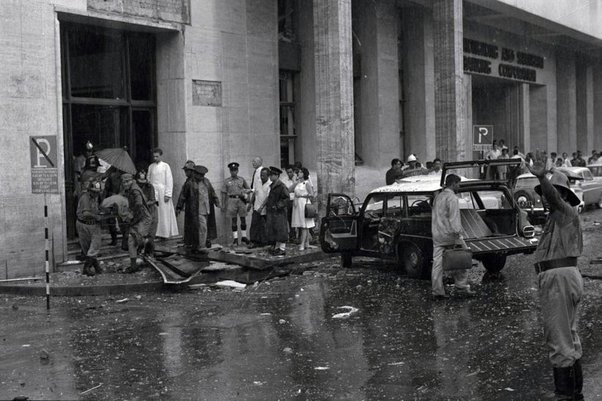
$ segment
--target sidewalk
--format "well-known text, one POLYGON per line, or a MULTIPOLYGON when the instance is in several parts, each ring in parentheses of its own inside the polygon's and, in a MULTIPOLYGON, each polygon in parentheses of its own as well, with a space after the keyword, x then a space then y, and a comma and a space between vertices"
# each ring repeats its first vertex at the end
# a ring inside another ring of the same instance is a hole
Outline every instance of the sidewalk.
MULTIPOLYGON (((125 294, 154 291, 187 289, 188 285, 211 284, 221 280, 233 280, 248 284, 272 277, 290 274, 290 266, 330 258, 318 248, 298 252, 296 245, 290 244, 286 255, 276 257, 268 254, 268 248, 249 249, 243 246, 231 248, 223 248, 216 244, 207 255, 196 255, 189 257, 180 243, 181 239, 173 239, 156 243, 156 253, 184 259, 190 264, 197 264, 197 272, 183 284, 165 284, 164 279, 157 269, 147 265, 139 272, 127 274, 122 271, 130 264, 127 254, 118 247, 103 247, 102 256, 99 260, 104 273, 89 277, 81 274, 82 263, 74 259, 77 253, 72 253, 71 260, 58 264, 54 272, 50 274, 50 296, 79 296, 125 294)), ((0 293, 39 296, 45 296, 45 280, 32 280, 0 283, 0 293)))

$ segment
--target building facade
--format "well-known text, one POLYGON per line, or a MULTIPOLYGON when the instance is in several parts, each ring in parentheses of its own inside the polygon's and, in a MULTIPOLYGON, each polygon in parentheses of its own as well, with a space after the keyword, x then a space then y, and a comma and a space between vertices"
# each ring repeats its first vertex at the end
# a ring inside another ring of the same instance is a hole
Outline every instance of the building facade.
MULTIPOLYGON (((420 160, 459 160, 476 158, 474 125, 490 127, 494 138, 525 151, 538 149, 571 153, 579 149, 585 154, 602 147, 602 74, 600 66, 602 3, 598 1, 581 1, 337 0, 4 0, 0 2, 0 136, 1 189, 0 279, 41 274, 44 266, 44 204, 48 204, 52 260, 65 261, 69 241, 74 235, 74 214, 76 186, 75 160, 88 140, 99 148, 126 147, 139 166, 147 166, 153 146, 161 147, 174 175, 175 198, 185 178, 180 168, 188 158, 209 168, 208 176, 218 189, 228 174, 226 165, 233 160, 241 164, 240 174, 250 180, 252 157, 263 156, 264 165, 287 165, 300 160, 316 177, 322 201, 327 192, 348 192, 361 198, 372 188, 384 183, 384 173, 392 158, 416 154, 420 160), (39 151, 56 152, 52 174, 40 169, 39 151), (59 184, 45 195, 40 176, 59 184)), ((226 217, 218 216, 222 240, 228 233, 226 217)))

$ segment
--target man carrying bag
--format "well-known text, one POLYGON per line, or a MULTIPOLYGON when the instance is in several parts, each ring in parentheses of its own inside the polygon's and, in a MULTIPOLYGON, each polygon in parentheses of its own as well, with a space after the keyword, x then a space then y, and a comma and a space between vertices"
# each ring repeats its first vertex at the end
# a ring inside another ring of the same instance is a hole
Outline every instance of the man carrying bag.
MULTIPOLYGON (((445 187, 435 198, 432 210, 433 261, 431 278, 432 282, 432 293, 435 299, 442 299, 450 297, 446 293, 443 284, 443 254, 446 249, 453 248, 458 245, 467 248, 462 236, 464 231, 461 224, 461 220, 459 208, 459 203, 456 193, 459 189, 460 177, 454 174, 446 176, 445 187)), ((466 296, 473 296, 474 292, 470 288, 468 281, 468 271, 463 269, 448 270, 454 278, 455 284, 458 294, 466 296)))

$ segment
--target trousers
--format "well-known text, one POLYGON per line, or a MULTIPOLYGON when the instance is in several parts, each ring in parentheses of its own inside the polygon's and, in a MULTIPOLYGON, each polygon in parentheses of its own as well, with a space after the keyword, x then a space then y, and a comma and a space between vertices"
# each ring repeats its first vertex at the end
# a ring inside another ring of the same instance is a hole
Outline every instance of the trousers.
POLYGON ((582 357, 582 346, 577 332, 578 316, 578 309, 583 293, 583 281, 580 273, 576 267, 560 267, 541 272, 538 276, 539 297, 541 305, 545 342, 549 349, 549 359, 554 368, 560 368, 573 366, 574 362, 582 357))
POLYGON ((199 225, 198 229, 199 233, 199 246, 200 248, 204 248, 206 247, 207 235, 208 231, 207 220, 208 215, 206 214, 199 214, 198 217, 199 221, 199 225))
POLYGON ((101 243, 102 239, 101 229, 99 224, 90 225, 84 224, 77 220, 76 225, 78 234, 80 246, 83 254, 87 256, 94 257, 98 254, 101 247, 101 243))
MULTIPOLYGON (((445 292, 443 284, 443 271, 442 267, 443 257, 443 252, 447 247, 444 245, 433 245, 433 261, 431 277, 432 285, 432 295, 445 295, 445 292)), ((468 270, 455 270, 448 273, 453 276, 456 288, 465 289, 469 289, 468 280, 468 270)))

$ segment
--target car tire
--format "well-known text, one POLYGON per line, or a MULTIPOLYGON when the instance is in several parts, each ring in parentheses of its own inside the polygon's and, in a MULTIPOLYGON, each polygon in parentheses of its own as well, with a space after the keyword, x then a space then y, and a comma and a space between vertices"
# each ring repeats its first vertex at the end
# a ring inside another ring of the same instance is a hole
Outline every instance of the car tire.
POLYGON ((398 254, 400 264, 410 278, 425 279, 430 277, 430 273, 427 268, 426 262, 422 251, 415 244, 405 242, 399 245, 399 250, 398 254))
POLYGON ((482 258, 481 261, 486 270, 490 273, 498 273, 502 270, 505 265, 507 256, 503 255, 489 255, 482 258))
POLYGON ((349 252, 345 252, 341 253, 341 267, 345 268, 349 268, 352 267, 352 254, 349 252))

